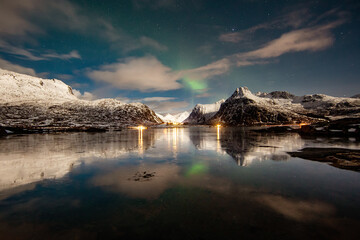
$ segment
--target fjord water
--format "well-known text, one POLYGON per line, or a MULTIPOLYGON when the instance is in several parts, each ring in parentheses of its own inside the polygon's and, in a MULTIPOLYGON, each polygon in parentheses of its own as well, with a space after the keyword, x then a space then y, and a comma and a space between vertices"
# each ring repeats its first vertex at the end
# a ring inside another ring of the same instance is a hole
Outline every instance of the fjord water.
POLYGON ((292 158, 286 153, 308 147, 337 147, 359 149, 360 144, 352 139, 327 139, 323 138, 303 139, 297 133, 275 134, 260 134, 241 128, 190 127, 186 128, 160 128, 101 133, 71 133, 12 136, 0 139, 0 239, 237 239, 246 237, 250 239, 359 239, 360 215, 360 173, 353 171, 339 169, 327 164, 298 158, 292 158))

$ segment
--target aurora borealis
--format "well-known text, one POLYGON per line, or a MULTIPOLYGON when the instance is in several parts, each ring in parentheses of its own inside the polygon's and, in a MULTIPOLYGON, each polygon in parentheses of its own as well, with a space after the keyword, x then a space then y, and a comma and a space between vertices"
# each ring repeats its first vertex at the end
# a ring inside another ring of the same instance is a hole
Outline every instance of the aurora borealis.
POLYGON ((197 103, 210 103, 229 96, 237 87, 246 86, 254 92, 263 91, 286 90, 298 95, 314 93, 322 93, 337 96, 351 96, 359 93, 360 85, 359 77, 360 67, 359 53, 360 21, 358 1, 287 1, 283 0, 275 1, 246 0, 238 1, 172 0, 135 0, 113 1, 80 0, 66 1, 31 0, 27 1, 13 0, 0 0, 0 67, 10 70, 46 78, 57 78, 72 86, 79 98, 90 99, 110 97, 126 102, 143 102, 161 113, 189 110, 197 103))

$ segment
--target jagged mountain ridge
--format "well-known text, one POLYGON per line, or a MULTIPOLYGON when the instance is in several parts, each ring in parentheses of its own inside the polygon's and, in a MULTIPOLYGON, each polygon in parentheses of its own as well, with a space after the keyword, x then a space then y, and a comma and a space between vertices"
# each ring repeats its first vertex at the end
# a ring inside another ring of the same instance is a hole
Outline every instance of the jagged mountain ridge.
POLYGON ((168 123, 181 123, 188 117, 190 113, 186 111, 176 114, 169 114, 169 113, 164 116, 160 114, 156 114, 162 119, 163 122, 168 123))
POLYGON ((120 128, 124 126, 142 124, 148 125, 162 123, 162 120, 157 116, 153 110, 141 103, 136 103, 126 104, 114 99, 102 99, 93 101, 81 100, 74 95, 71 87, 59 80, 43 79, 0 69, 0 125, 22 127, 88 127, 113 128, 120 128))
POLYGON ((189 124, 204 124, 208 121, 217 113, 220 108, 221 104, 225 102, 225 101, 226 100, 222 99, 212 104, 197 104, 193 109, 189 116, 182 122, 189 124))
POLYGON ((301 96, 296 96, 290 93, 283 91, 277 91, 269 93, 261 93, 254 94, 246 87, 241 87, 236 89, 234 93, 225 101, 220 104, 218 111, 212 114, 207 120, 196 105, 191 114, 192 120, 187 123, 192 124, 211 124, 222 123, 226 125, 251 125, 274 124, 289 124, 306 122, 309 123, 348 117, 356 118, 360 118, 360 100, 355 98, 348 98, 334 97, 322 94, 317 94, 301 96))
POLYGON ((246 125, 269 124, 281 124, 306 122, 308 123, 321 121, 325 119, 332 119, 348 117, 360 117, 360 100, 351 98, 347 98, 333 97, 322 94, 318 94, 301 96, 296 96, 290 93, 277 91, 272 93, 258 96, 252 94, 250 90, 244 86, 235 90, 233 95, 222 104, 219 110, 209 122, 222 122, 229 125, 246 125))

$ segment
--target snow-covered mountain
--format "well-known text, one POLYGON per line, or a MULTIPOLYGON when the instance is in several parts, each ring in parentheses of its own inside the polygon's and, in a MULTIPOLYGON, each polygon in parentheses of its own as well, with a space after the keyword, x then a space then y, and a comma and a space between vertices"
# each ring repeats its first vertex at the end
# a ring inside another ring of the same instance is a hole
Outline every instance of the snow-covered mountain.
POLYGON ((38 127, 49 128, 58 127, 63 128, 82 127, 111 128, 119 128, 127 125, 144 124, 148 125, 161 123, 162 121, 150 108, 143 104, 139 103, 126 104, 114 99, 103 99, 92 101, 80 100, 74 94, 72 88, 60 80, 52 79, 43 79, 0 69, 0 125, 6 126, 27 127, 38 127))
POLYGON ((159 114, 157 114, 162 120, 163 122, 168 123, 181 123, 189 116, 189 112, 185 111, 177 114, 169 114, 169 113, 164 116, 159 114))
POLYGON ((360 99, 335 97, 319 94, 300 96, 296 96, 287 92, 279 91, 268 93, 262 93, 252 94, 250 90, 246 87, 242 87, 236 89, 232 96, 227 99, 221 106, 218 112, 210 119, 205 123, 214 123, 221 122, 228 125, 245 125, 268 124, 298 123, 303 122, 311 123, 328 119, 335 119, 347 117, 360 118, 360 99))
POLYGON ((59 80, 53 79, 43 79, 23 74, 20 74, 6 70, 0 69, 0 99, 1 103, 8 103, 45 102, 56 102, 75 101, 79 99, 73 94, 72 88, 63 82, 59 80))
POLYGON ((184 121, 184 123, 193 124, 203 124, 205 123, 209 120, 217 113, 220 108, 221 104, 225 102, 225 101, 226 100, 222 99, 212 104, 197 104, 193 109, 189 116, 184 121))

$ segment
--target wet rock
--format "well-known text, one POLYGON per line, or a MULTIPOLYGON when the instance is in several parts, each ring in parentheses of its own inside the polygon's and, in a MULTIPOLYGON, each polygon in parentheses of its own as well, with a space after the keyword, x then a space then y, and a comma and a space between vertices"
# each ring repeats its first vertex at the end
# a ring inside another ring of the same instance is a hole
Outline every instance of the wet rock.
POLYGON ((6 132, 5 128, 4 128, 0 126, 0 136, 6 136, 7 134, 7 132, 6 132))
POLYGON ((310 125, 306 125, 302 126, 299 132, 302 136, 313 136, 336 137, 353 137, 356 139, 360 140, 360 118, 346 118, 337 120, 318 123, 310 125))
POLYGON ((272 127, 264 128, 253 130, 252 131, 260 133, 283 133, 290 132, 294 131, 294 129, 290 127, 286 126, 275 126, 277 127, 272 127))
POLYGON ((360 150, 349 149, 337 148, 305 148, 298 152, 288 152, 293 157, 297 157, 310 160, 322 162, 326 162, 335 167, 345 169, 360 171, 360 150))
POLYGON ((303 133, 308 134, 313 133, 317 132, 316 131, 315 127, 311 125, 303 125, 302 127, 301 125, 300 132, 303 133))
POLYGON ((136 172, 133 177, 132 177, 127 180, 132 181, 138 181, 142 182, 145 181, 149 181, 154 177, 156 172, 150 172, 144 171, 142 172, 136 172))

